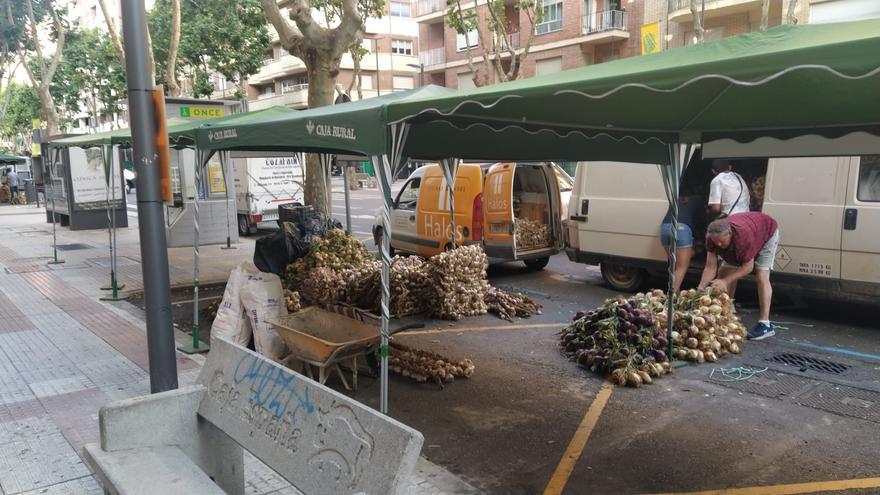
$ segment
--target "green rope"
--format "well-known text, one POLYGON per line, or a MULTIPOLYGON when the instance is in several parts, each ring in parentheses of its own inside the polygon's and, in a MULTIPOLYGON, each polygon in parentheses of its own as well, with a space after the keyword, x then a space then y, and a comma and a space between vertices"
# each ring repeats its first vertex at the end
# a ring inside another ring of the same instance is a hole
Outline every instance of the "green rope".
POLYGON ((760 373, 766 372, 769 368, 757 369, 753 369, 745 367, 738 367, 736 368, 714 368, 710 374, 710 380, 722 382, 735 382, 747 380, 760 373), (720 372, 720 376, 716 377, 716 371, 720 372))

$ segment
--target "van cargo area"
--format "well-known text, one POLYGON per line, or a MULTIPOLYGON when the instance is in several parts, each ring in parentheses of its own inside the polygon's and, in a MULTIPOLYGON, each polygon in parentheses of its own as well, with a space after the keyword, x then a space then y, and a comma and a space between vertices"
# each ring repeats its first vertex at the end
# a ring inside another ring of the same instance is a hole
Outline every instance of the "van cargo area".
POLYGON ((515 242, 517 255, 532 251, 550 248, 553 244, 553 237, 550 222, 550 201, 546 178, 540 166, 521 166, 516 169, 514 176, 512 200, 514 216, 515 242))

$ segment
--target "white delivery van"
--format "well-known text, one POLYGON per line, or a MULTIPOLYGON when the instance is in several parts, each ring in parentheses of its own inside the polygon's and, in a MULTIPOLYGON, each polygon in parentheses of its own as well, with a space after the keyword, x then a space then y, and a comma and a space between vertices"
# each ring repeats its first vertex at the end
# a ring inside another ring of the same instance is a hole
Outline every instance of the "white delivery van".
MULTIPOLYGON (((781 237, 772 278, 774 285, 793 288, 802 294, 845 300, 876 301, 880 293, 880 156, 855 156, 732 160, 735 169, 750 185, 753 211, 763 211, 778 221, 781 237)), ((573 193, 569 201, 565 232, 567 256, 573 261, 600 266, 603 278, 613 289, 633 291, 641 287, 650 273, 666 274, 667 258, 659 240, 659 228, 668 206, 659 169, 656 165, 612 162, 583 162, 578 165, 573 193)), ((706 198, 708 185, 712 177, 709 161, 694 158, 686 170, 681 183, 706 198)), ((690 267, 691 272, 702 270, 705 260, 704 223, 694 232, 696 253, 690 267)))
POLYGON ((257 154, 253 152, 231 152, 231 158, 239 231, 240 236, 256 233, 258 223, 278 220, 278 207, 283 204, 292 203, 302 204, 303 198, 304 173, 302 165, 294 154, 257 154))

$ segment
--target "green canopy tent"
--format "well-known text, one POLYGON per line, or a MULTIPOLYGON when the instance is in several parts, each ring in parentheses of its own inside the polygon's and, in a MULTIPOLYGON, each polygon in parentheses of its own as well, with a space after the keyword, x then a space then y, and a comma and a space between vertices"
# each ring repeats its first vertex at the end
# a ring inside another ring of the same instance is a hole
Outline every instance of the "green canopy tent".
MULTIPOLYGON (((647 56, 635 57, 545 76, 486 87, 418 101, 399 101, 389 107, 387 116, 392 134, 401 137, 401 155, 440 159, 451 155, 461 158, 507 158, 521 160, 609 160, 660 164, 674 223, 676 223, 679 180, 697 145, 724 139, 746 144, 765 137, 785 141, 806 136, 838 138, 861 132, 880 137, 880 19, 847 23, 799 26, 788 25, 647 56)), ((675 259, 673 252, 669 265, 669 298, 671 311, 675 259)))
POLYGON ((5 165, 12 165, 26 163, 26 158, 22 157, 10 155, 0 154, 0 164, 5 165))
MULTIPOLYGON (((386 229, 390 223, 388 215, 392 201, 390 187, 393 176, 389 172, 392 162, 397 169, 406 162, 400 153, 399 139, 393 138, 386 119, 387 109, 392 103, 421 99, 444 94, 452 94, 452 90, 435 86, 427 86, 412 90, 351 102, 301 111, 292 114, 263 118, 249 122, 210 122, 198 129, 196 143, 198 148, 208 150, 291 151, 317 153, 322 161, 325 181, 330 154, 343 154, 364 156, 370 159, 376 171, 385 206, 383 218, 386 229)), ((383 263, 382 276, 383 287, 381 309, 381 344, 380 411, 387 413, 387 406, 389 314, 390 295, 388 282, 390 274, 389 236, 385 235, 380 249, 383 263)))

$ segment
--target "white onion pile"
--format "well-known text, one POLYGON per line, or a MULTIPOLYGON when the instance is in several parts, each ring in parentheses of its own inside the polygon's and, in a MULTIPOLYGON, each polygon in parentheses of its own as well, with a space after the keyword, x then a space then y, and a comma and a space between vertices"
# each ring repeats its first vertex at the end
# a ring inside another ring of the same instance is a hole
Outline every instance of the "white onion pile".
POLYGON ((316 238, 312 241, 310 253, 288 265, 285 272, 284 286, 291 290, 298 290, 300 286, 308 277, 312 269, 322 267, 328 267, 338 272, 347 269, 361 267, 373 258, 362 243, 353 237, 343 229, 330 229, 322 237, 316 238))
POLYGON ((286 306, 289 314, 297 312, 301 310, 301 300, 299 292, 284 289, 283 293, 286 306))
MULTIPOLYGON (((675 306, 673 340, 675 358, 698 362, 716 362, 719 358, 731 353, 736 354, 740 352, 740 344, 747 334, 746 329, 733 310, 733 304, 729 296, 716 290, 708 290, 702 293, 693 289, 681 292, 675 306)), ((661 326, 665 327, 667 320, 665 311, 657 316, 661 326)))
POLYGON ((464 317, 485 314, 487 310, 485 299, 489 287, 486 274, 489 260, 479 245, 461 247, 431 257, 427 262, 429 279, 435 291, 434 299, 431 301, 429 311, 432 316, 454 320, 458 320, 464 317))
POLYGON ((421 383, 431 380, 442 388, 444 383, 450 383, 457 377, 471 378, 475 370, 474 363, 469 359, 455 361, 435 353, 411 348, 398 343, 392 342, 390 347, 389 362, 389 371, 414 380, 421 383))
POLYGON ((515 220, 515 236, 516 246, 518 250, 528 250, 542 248, 550 246, 551 242, 551 233, 549 225, 541 223, 525 218, 519 218, 515 220))

